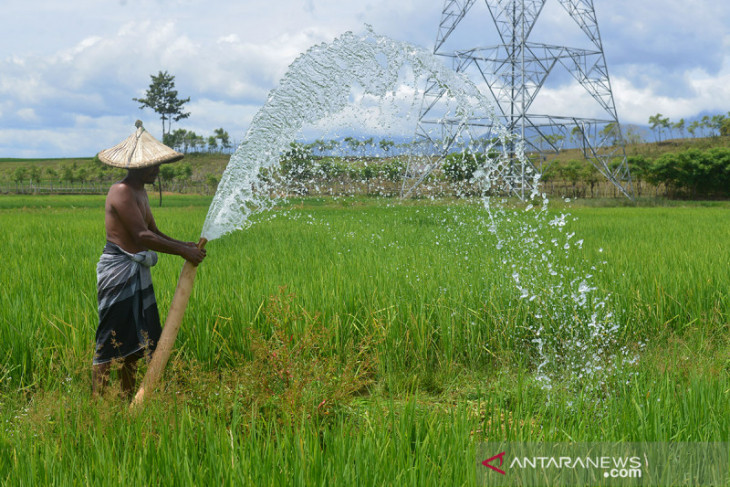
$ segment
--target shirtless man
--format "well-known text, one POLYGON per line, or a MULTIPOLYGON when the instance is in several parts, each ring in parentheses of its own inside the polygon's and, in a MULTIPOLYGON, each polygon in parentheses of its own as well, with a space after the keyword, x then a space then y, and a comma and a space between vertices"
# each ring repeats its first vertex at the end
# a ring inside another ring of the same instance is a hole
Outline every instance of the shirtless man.
POLYGON ((159 172, 159 164, 142 168, 128 170, 128 175, 121 181, 111 186, 105 204, 105 223, 107 244, 97 267, 99 312, 99 325, 96 335, 96 349, 92 371, 92 388, 94 396, 99 394, 108 383, 109 370, 113 362, 121 364, 119 373, 123 395, 130 397, 134 393, 137 362, 140 357, 153 352, 161 332, 159 317, 149 270, 157 261, 156 251, 180 256, 197 266, 206 257, 206 250, 197 248, 195 243, 176 240, 166 235, 159 230, 152 215, 144 185, 155 181, 159 172))

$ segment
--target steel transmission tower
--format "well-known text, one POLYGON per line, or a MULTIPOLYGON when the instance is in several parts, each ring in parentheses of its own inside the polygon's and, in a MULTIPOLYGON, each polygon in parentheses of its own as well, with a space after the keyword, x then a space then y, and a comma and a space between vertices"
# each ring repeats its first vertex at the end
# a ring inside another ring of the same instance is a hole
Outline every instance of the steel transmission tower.
MULTIPOLYGON (((434 54, 451 58, 455 71, 478 74, 476 82, 482 92, 493 100, 496 120, 511 134, 508 142, 501 147, 511 160, 498 176, 507 183, 513 193, 524 199, 532 188, 531 170, 544 170, 545 153, 558 151, 570 146, 580 148, 587 159, 626 196, 633 198, 632 185, 594 7, 592 0, 485 0, 499 43, 490 46, 451 50, 447 49, 447 42, 477 0, 445 0, 434 49, 434 54), (531 109, 546 81, 556 67, 562 67, 598 104, 599 119, 571 115, 533 113, 531 109), (531 42, 531 35, 546 2, 558 2, 587 38, 587 49, 531 42), (513 141, 522 141, 525 157, 517 158, 513 141)), ((419 142, 432 147, 440 157, 416 171, 409 166, 402 192, 406 196, 435 168, 439 166, 446 154, 455 150, 458 138, 466 135, 473 141, 495 140, 497 124, 489 116, 475 117, 465 123, 439 112, 439 104, 447 90, 431 79, 427 84, 420 113, 416 136, 419 142)))

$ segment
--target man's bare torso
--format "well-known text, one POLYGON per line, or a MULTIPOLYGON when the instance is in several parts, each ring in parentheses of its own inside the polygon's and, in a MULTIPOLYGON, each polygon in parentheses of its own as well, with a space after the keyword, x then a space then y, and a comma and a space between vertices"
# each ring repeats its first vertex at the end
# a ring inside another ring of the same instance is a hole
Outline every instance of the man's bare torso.
POLYGON ((137 213, 137 222, 142 222, 148 230, 154 223, 147 194, 144 188, 136 189, 123 182, 114 184, 110 189, 105 204, 105 221, 106 237, 108 241, 113 243, 130 253, 136 253, 147 249, 136 243, 132 234, 133 228, 127 228, 124 217, 120 213, 120 209, 124 209, 125 213, 137 213))

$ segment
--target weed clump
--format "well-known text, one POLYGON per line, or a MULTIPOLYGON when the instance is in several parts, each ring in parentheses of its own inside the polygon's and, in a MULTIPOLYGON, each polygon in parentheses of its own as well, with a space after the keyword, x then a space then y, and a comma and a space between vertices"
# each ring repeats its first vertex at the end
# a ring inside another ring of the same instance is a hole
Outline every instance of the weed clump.
POLYGON ((270 334, 265 334, 253 328, 248 330, 251 359, 242 360, 243 365, 235 373, 235 397, 254 413, 284 424, 294 424, 300 421, 328 417, 345 406, 355 397, 366 394, 370 385, 374 382, 377 360, 374 350, 374 338, 366 335, 358 340, 350 339, 347 343, 339 344, 335 328, 328 328, 322 320, 320 314, 311 314, 294 304, 295 296, 282 287, 277 295, 271 295, 263 313, 270 334))

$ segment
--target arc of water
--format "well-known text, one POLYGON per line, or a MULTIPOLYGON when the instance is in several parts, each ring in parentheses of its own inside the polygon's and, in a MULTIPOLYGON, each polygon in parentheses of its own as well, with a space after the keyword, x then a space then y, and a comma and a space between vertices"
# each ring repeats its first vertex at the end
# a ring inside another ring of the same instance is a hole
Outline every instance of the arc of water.
POLYGON ((238 229, 244 228, 252 214, 271 207, 271 200, 261 195, 264 189, 259 174, 261 170, 276 167, 281 153, 295 137, 304 124, 316 122, 337 113, 349 104, 352 91, 355 87, 377 97, 395 92, 402 81, 398 74, 408 64, 416 80, 432 78, 445 88, 445 94, 453 100, 453 116, 465 119, 472 116, 475 110, 491 111, 490 103, 466 77, 446 68, 438 58, 429 52, 406 43, 392 40, 369 31, 362 35, 347 33, 330 43, 314 46, 295 60, 277 88, 271 92, 265 104, 255 116, 243 141, 232 157, 223 175, 207 215, 201 236, 210 241, 238 229))

